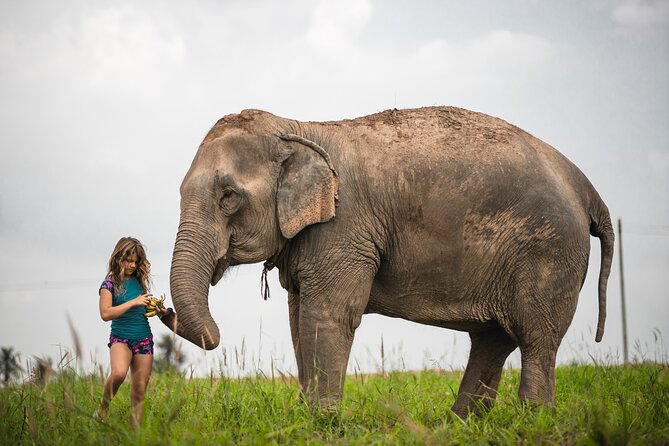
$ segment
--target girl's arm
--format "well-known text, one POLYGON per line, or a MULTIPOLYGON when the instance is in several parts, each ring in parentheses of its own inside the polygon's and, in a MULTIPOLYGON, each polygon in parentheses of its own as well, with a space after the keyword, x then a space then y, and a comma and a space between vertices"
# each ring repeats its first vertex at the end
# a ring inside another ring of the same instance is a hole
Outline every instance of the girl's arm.
POLYGON ((99 309, 102 320, 107 321, 118 318, 119 317, 130 309, 137 306, 146 306, 149 302, 150 298, 153 294, 143 294, 129 301, 117 306, 112 306, 112 295, 110 291, 104 288, 103 287, 100 291, 99 309))

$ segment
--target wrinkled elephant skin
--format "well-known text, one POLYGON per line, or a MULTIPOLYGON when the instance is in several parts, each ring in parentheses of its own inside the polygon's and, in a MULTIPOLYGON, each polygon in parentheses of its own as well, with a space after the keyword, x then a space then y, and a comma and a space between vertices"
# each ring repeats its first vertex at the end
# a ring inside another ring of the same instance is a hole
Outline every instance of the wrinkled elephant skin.
POLYGON ((599 318, 596 339, 601 341, 605 316, 605 295, 613 251, 613 233, 608 209, 584 174, 556 150, 509 123, 483 114, 450 107, 433 107, 413 110, 392 110, 352 120, 332 122, 297 122, 252 109, 222 118, 205 137, 181 186, 181 218, 172 260, 171 289, 176 311, 164 319, 172 329, 203 348, 212 349, 219 344, 219 330, 208 310, 208 291, 230 266, 265 261, 278 268, 281 285, 287 290, 291 330, 301 384, 306 395, 326 407, 335 407, 340 398, 352 341, 364 313, 376 313, 470 333, 471 354, 453 409, 459 416, 493 404, 505 359, 518 347, 522 358, 519 397, 532 403, 554 404, 556 351, 572 319, 587 270, 591 235, 600 238, 599 318))

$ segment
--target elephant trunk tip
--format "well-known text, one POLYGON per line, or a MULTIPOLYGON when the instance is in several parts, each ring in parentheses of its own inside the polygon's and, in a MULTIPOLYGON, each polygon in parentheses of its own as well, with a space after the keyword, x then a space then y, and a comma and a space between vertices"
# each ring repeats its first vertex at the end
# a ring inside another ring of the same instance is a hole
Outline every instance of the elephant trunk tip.
MULTIPOLYGON (((208 325, 200 328, 200 330, 194 330, 186 327, 181 320, 177 317, 177 313, 170 308, 167 313, 161 317, 161 321, 173 332, 205 350, 213 350, 220 344, 220 333, 218 328, 212 319, 208 325)), ((200 326, 197 324, 192 324, 188 326, 200 326)))
POLYGON ((204 328, 205 333, 200 336, 200 341, 199 346, 206 350, 213 350, 219 345, 220 341, 220 336, 217 329, 213 336, 208 328, 204 328))

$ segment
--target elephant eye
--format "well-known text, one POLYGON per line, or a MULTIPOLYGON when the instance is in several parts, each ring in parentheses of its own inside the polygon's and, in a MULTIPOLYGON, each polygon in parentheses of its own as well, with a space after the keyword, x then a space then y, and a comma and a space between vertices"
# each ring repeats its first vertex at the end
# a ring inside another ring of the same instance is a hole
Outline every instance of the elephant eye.
POLYGON ((229 215, 233 213, 238 209, 241 202, 241 196, 233 189, 227 188, 223 190, 220 201, 220 206, 224 213, 224 214, 229 215))

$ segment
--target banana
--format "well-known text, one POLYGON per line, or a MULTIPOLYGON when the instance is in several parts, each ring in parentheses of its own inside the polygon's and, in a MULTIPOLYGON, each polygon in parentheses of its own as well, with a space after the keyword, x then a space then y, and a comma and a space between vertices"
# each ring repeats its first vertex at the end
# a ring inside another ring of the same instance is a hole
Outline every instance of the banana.
POLYGON ((165 308, 164 304, 165 300, 165 295, 163 294, 159 299, 151 296, 149 303, 145 306, 146 310, 145 315, 147 317, 155 316, 158 312, 157 310, 164 310, 165 308))

